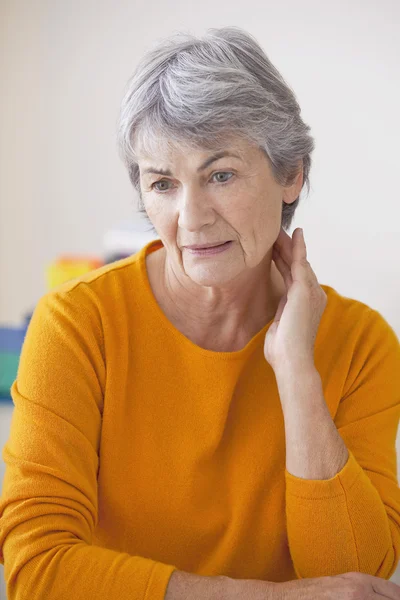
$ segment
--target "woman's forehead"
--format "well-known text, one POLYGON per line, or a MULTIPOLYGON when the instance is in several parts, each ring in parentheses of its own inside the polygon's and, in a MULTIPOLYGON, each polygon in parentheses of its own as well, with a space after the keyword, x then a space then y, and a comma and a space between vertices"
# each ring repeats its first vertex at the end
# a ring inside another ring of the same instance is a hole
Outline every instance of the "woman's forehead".
POLYGON ((225 153, 244 159, 249 152, 254 152, 254 145, 241 139, 235 139, 229 138, 224 142, 206 141, 201 144, 197 144, 185 139, 179 140, 168 140, 164 138, 157 138, 152 140, 148 140, 144 145, 138 144, 136 153, 138 162, 145 163, 149 162, 160 161, 168 163, 177 161, 183 156, 187 156, 188 152, 194 155, 201 157, 206 158, 212 154, 225 153))

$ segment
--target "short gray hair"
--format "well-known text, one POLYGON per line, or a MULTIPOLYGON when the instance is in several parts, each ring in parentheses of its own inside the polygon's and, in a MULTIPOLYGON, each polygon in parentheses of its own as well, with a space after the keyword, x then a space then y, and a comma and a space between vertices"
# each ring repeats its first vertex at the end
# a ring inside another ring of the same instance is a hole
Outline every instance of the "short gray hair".
MULTIPOLYGON (((190 148, 222 149, 230 136, 240 137, 258 145, 266 153, 275 180, 281 185, 290 185, 303 165, 303 185, 310 189, 309 176, 314 140, 309 133, 310 128, 300 116, 301 110, 294 93, 264 52, 254 37, 236 26, 208 29, 203 37, 199 38, 184 30, 164 39, 146 53, 137 66, 127 85, 118 121, 117 140, 120 155, 128 169, 130 179, 140 198, 139 212, 146 214, 142 202, 139 168, 136 151, 138 147, 150 155, 177 144, 190 148)), ((282 207, 282 227, 289 230, 301 195, 295 201, 282 207)))

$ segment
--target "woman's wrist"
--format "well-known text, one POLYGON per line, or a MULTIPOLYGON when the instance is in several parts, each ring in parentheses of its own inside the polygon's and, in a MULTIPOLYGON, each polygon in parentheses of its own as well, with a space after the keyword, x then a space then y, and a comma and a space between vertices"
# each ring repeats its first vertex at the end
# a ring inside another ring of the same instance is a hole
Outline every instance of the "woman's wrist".
POLYGON ((224 595, 220 597, 226 600, 288 600, 289 597, 285 594, 285 590, 282 584, 268 581, 252 579, 240 579, 226 578, 224 590, 224 595))
POLYGON ((284 586, 278 583, 253 579, 236 579, 225 576, 202 576, 183 571, 177 570, 172 573, 164 600, 203 600, 288 600, 288 597, 285 593, 284 586))
POLYGON ((171 575, 164 600, 186 600, 190 597, 190 600, 233 600, 234 596, 229 595, 234 588, 233 584, 234 580, 228 577, 222 576, 203 576, 179 570, 175 570, 171 575))

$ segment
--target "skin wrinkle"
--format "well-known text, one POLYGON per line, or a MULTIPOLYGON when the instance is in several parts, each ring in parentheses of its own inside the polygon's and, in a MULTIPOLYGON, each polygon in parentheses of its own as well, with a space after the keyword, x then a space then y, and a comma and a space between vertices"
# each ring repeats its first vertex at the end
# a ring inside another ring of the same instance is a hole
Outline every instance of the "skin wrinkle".
POLYGON ((280 299, 286 290, 282 277, 272 260, 272 247, 278 237, 281 225, 282 201, 293 202, 299 195, 302 183, 302 170, 292 186, 283 187, 274 180, 268 159, 262 149, 239 138, 226 148, 239 153, 243 160, 229 157, 220 158, 199 174, 196 170, 212 152, 202 149, 192 149, 189 154, 186 147, 176 146, 165 155, 157 154, 157 161, 151 156, 138 154, 140 171, 156 164, 158 168, 169 168, 173 177, 154 174, 141 176, 142 200, 147 213, 164 247, 148 255, 146 262, 150 283, 155 297, 168 318, 184 335, 203 348, 221 351, 233 351, 243 348, 257 332, 274 317, 280 299), (196 258, 181 246, 199 243, 233 239, 232 247, 220 255, 196 258), (221 172, 229 173, 226 185, 218 182, 216 175, 221 172), (162 180, 166 182, 166 191, 160 191, 151 185, 162 180))

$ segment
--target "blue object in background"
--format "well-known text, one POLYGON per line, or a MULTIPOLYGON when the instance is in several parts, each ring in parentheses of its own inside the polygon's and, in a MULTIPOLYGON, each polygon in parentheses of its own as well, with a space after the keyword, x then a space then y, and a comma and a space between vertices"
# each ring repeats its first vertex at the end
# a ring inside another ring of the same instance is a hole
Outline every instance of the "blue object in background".
POLYGON ((0 327, 0 353, 4 353, 6 352, 19 354, 21 349, 25 334, 25 327, 19 328, 0 327))
POLYGON ((24 325, 20 328, 14 327, 0 327, 0 401, 12 401, 10 393, 10 387, 16 378, 21 350, 29 322, 32 314, 26 316, 24 325))

